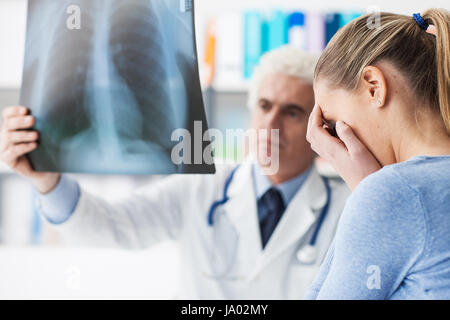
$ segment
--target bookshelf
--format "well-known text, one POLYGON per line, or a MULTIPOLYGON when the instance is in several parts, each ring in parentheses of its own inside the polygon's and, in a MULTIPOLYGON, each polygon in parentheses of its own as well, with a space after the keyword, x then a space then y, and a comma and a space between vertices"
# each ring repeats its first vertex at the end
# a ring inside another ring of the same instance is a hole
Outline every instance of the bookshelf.
POLYGON ((227 94, 231 92, 244 93, 248 90, 248 80, 244 80, 245 60, 242 45, 244 41, 244 25, 236 16, 243 18, 244 12, 251 10, 256 10, 267 17, 275 11, 280 10, 285 12, 300 11, 307 14, 314 13, 324 14, 331 13, 340 13, 344 15, 358 12, 362 14, 375 11, 386 11, 409 15, 415 12, 419 12, 431 7, 440 7, 449 8, 448 1, 434 0, 425 2, 416 0, 408 1, 390 1, 380 0, 376 1, 366 0, 329 1, 261 0, 227 1, 196 0, 196 12, 197 44, 201 71, 204 67, 203 63, 206 50, 208 27, 211 19, 216 19, 216 30, 215 78, 211 86, 216 93, 223 92, 227 94), (230 75, 226 68, 235 70, 240 67, 239 75, 230 75), (222 57, 226 57, 224 62, 222 57))

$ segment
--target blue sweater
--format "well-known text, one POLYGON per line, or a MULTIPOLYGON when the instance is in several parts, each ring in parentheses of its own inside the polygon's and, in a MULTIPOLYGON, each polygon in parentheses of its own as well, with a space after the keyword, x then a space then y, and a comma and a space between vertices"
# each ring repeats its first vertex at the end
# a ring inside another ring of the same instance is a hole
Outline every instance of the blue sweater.
POLYGON ((309 299, 450 299, 450 156, 434 157, 419 156, 406 162, 386 167, 364 180, 353 193, 348 200, 340 221, 335 238, 319 273, 306 296, 309 299))

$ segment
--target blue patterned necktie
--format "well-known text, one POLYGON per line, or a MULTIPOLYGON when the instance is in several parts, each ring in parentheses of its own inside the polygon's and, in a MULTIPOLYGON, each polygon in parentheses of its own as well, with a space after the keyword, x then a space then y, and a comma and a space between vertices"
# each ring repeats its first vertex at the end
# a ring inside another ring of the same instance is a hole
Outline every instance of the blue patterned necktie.
POLYGON ((266 246, 272 234, 280 220, 285 210, 285 205, 283 201, 282 196, 279 190, 275 188, 270 188, 261 198, 258 202, 258 212, 261 235, 263 249, 266 246))

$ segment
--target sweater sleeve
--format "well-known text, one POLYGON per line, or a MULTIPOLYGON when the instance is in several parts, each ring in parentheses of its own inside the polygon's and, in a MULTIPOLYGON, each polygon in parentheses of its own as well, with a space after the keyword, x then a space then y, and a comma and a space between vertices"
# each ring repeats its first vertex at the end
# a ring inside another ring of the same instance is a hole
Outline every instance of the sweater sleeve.
POLYGON ((333 251, 330 255, 329 267, 322 270, 325 274, 319 274, 319 288, 310 294, 313 298, 333 300, 342 299, 388 299, 402 283, 422 254, 425 246, 427 227, 426 219, 419 193, 406 184, 391 168, 387 167, 363 181, 349 199, 343 213, 337 231, 333 251))
POLYGON ((322 285, 326 278, 331 266, 331 264, 333 260, 334 251, 334 247, 335 241, 333 241, 330 246, 324 260, 321 265, 318 273, 315 279, 311 285, 310 286, 304 298, 306 300, 316 300, 319 293, 322 285))

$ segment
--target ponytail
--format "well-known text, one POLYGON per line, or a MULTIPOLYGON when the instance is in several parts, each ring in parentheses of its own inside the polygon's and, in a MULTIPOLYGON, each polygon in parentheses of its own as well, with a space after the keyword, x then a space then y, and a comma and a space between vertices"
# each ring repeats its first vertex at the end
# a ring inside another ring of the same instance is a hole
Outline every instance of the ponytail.
POLYGON ((449 136, 450 134, 450 15, 447 11, 436 9, 431 9, 424 12, 423 17, 427 23, 436 27, 436 47, 437 81, 437 92, 440 111, 449 136))

